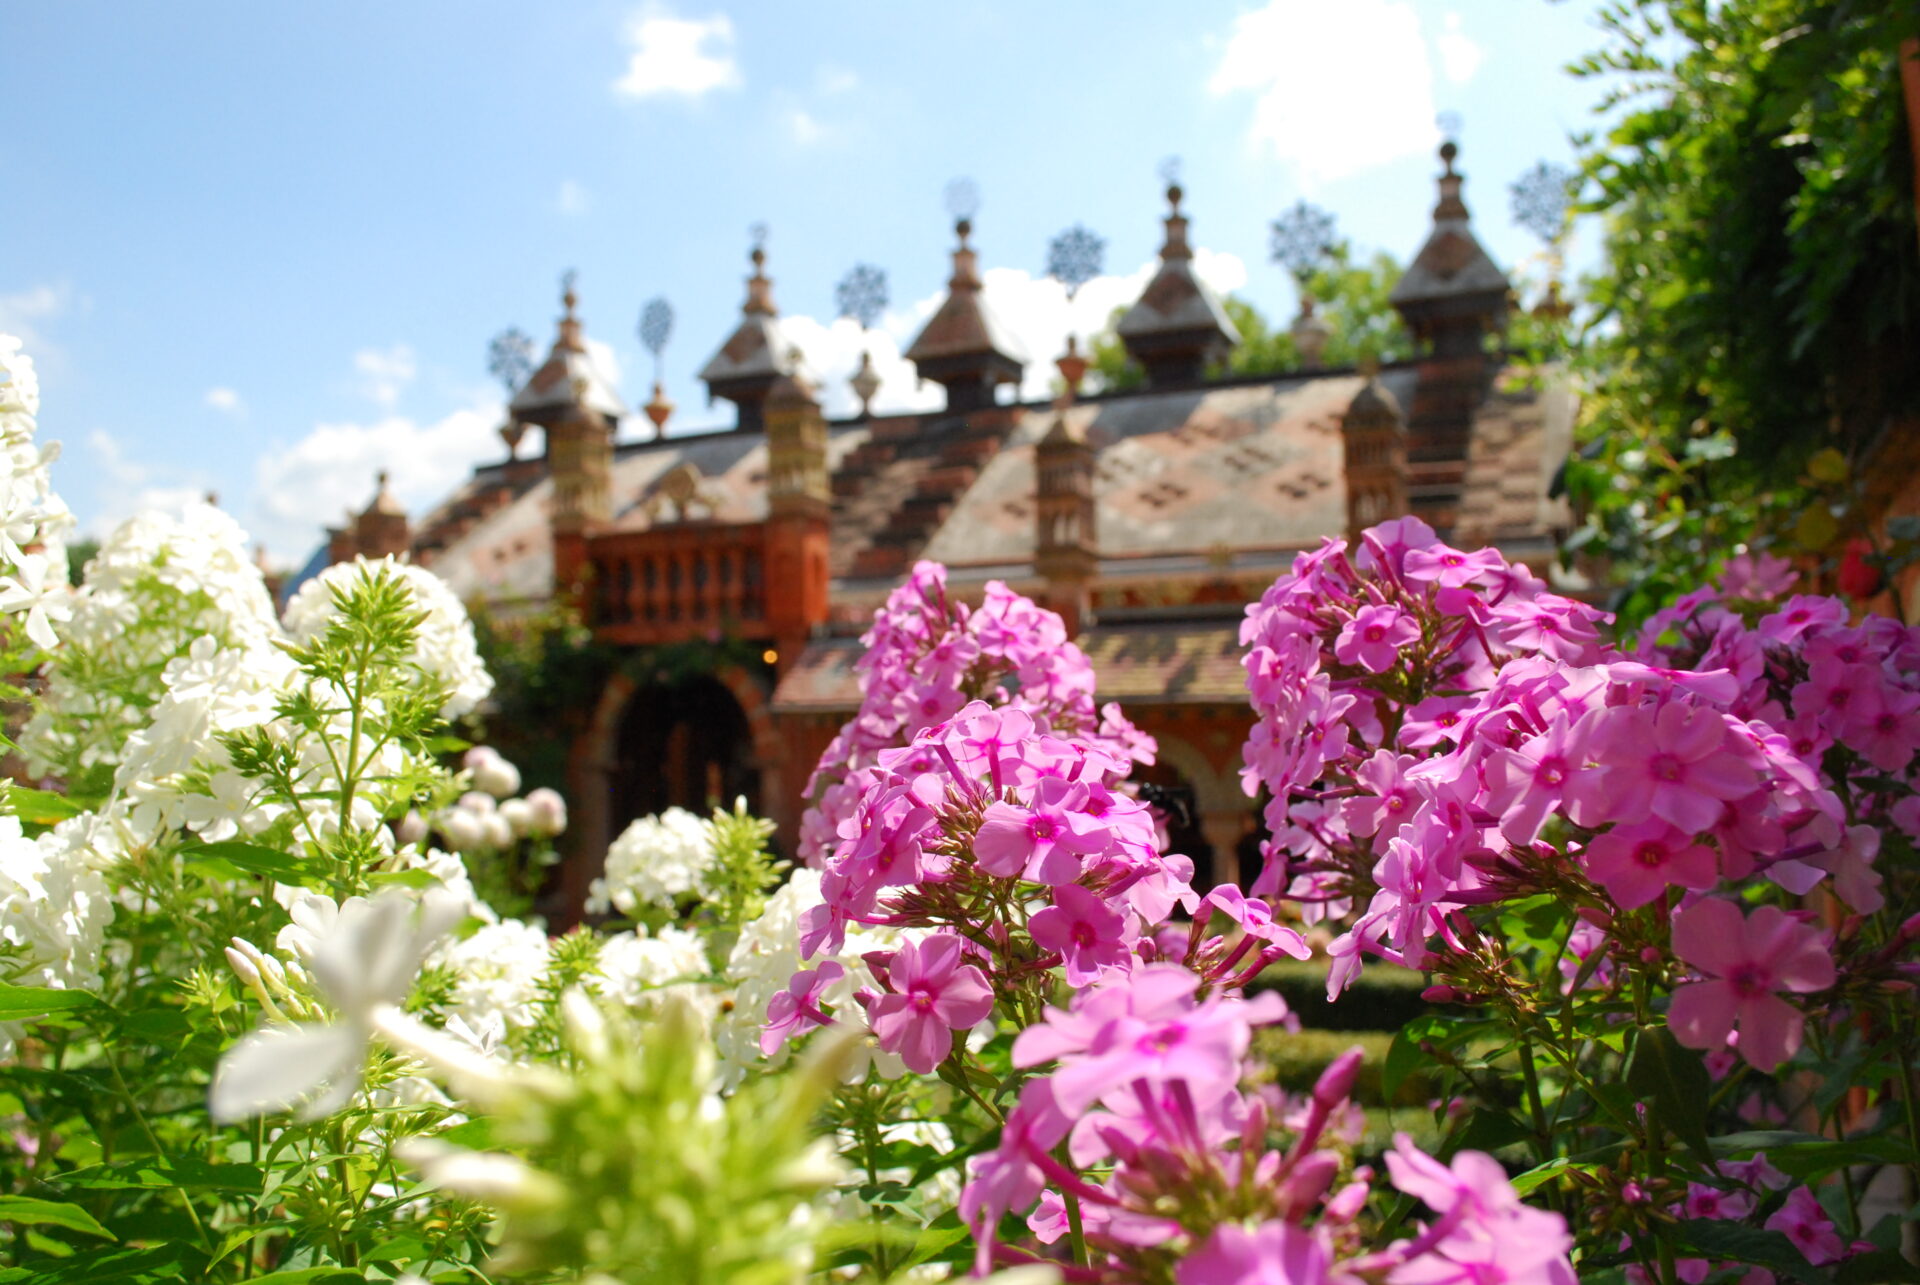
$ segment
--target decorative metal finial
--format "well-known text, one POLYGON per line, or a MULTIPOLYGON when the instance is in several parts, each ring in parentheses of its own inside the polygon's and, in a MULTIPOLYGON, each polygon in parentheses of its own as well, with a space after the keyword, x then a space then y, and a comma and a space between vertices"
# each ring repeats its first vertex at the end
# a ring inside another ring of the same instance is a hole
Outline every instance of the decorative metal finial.
POLYGON ((1049 245, 1045 274, 1059 280, 1065 285, 1069 299, 1074 298, 1079 288, 1099 275, 1103 268, 1105 241, 1083 225, 1077 224, 1053 237, 1049 245))
POLYGON ((981 198, 978 186, 971 178, 962 176, 949 182, 944 191, 944 203, 947 211, 954 220, 963 240, 979 210, 981 198))
POLYGON ((674 322, 674 311, 669 301, 663 297, 657 297, 645 303, 640 316, 637 333, 643 345, 654 357, 656 381, 660 373, 661 355, 671 336, 674 322))
POLYGON ((871 264, 856 264, 836 286, 835 293, 838 315, 856 320, 863 330, 871 329, 880 319, 889 303, 888 282, 884 270, 871 264))
POLYGON ((572 314, 577 304, 577 271, 570 268, 563 273, 561 278, 562 292, 562 301, 568 314, 572 314))
POLYGON ((1566 234, 1569 214, 1578 185, 1579 175, 1571 169, 1542 160, 1525 172, 1510 188, 1512 217, 1515 223, 1540 239, 1550 249, 1556 247, 1566 234))
POLYGON ((755 268, 757 276, 763 267, 766 259, 766 244, 770 230, 768 224, 763 221, 753 223, 749 228, 750 251, 749 257, 755 268))
POLYGON ((533 371, 535 347, 531 338, 517 328, 510 327, 496 335, 488 345, 487 371, 501 383, 509 395, 517 391, 533 371))
POLYGON ((1181 180, 1182 159, 1177 155, 1169 155, 1161 161, 1157 172, 1164 186, 1171 187, 1179 187, 1181 180))
POLYGON ((1271 223, 1271 259, 1287 269, 1302 286, 1315 268, 1332 252, 1338 243, 1335 218, 1331 213, 1302 199, 1271 223))

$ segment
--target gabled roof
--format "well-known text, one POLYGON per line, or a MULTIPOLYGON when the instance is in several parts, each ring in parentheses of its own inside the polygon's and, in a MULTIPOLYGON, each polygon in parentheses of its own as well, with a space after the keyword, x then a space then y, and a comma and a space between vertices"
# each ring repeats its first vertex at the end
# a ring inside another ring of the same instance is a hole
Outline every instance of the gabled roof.
POLYGON ((1504 299, 1511 285, 1505 273, 1496 265, 1472 233, 1469 213, 1460 195, 1463 178, 1452 167, 1458 147, 1449 141, 1440 150, 1446 168, 1439 181, 1441 197, 1434 211, 1434 224, 1425 243, 1392 291, 1389 300, 1396 308, 1479 295, 1504 299))
POLYGON ((988 359, 996 357, 1022 366, 1031 360, 1022 343, 1001 323, 985 299, 977 266, 977 253, 967 244, 972 225, 964 218, 955 226, 960 241, 953 255, 953 269, 948 294, 904 354, 908 360, 917 363, 960 357, 977 356, 988 359))
POLYGON ((1181 189, 1176 184, 1168 189, 1170 212, 1165 220, 1166 238, 1161 254, 1162 264, 1142 295, 1115 326, 1122 340, 1154 340, 1188 338, 1201 347, 1215 344, 1236 345, 1241 338, 1218 296, 1193 272, 1193 253, 1188 240, 1188 218, 1180 212, 1181 189))
POLYGON ((792 348, 783 337, 771 291, 772 281, 765 273, 765 250, 757 244, 750 253, 753 270, 747 282, 748 290, 739 325, 699 372, 698 378, 709 384, 715 396, 729 396, 729 388, 747 381, 770 381, 794 370, 792 348))
POLYGON ((508 411, 517 416, 531 413, 538 418, 555 418, 545 413, 577 403, 616 420, 628 413, 611 380, 587 351, 582 334, 583 326, 576 313, 577 297, 570 278, 563 293, 564 312, 558 323, 556 339, 546 360, 511 398, 508 411))

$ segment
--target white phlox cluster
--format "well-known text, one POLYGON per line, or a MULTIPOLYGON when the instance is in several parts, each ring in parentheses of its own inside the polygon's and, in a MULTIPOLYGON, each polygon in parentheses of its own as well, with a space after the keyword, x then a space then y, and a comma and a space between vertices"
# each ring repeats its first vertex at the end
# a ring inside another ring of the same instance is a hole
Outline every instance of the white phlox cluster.
POLYGON ((596 972, 601 982, 601 993, 632 1008, 653 1008, 666 994, 680 994, 691 1000, 699 1011, 710 1016, 719 1001, 706 981, 711 968, 699 935, 670 925, 652 933, 642 929, 614 934, 601 941, 596 972))
POLYGON ((209 505, 196 504, 177 519, 151 512, 137 515, 115 529, 89 564, 62 635, 63 647, 50 672, 43 709, 31 720, 21 739, 32 766, 41 773, 57 766, 70 770, 118 763, 123 745, 146 724, 150 710, 165 693, 167 663, 189 652, 196 639, 212 638, 217 649, 233 648, 252 655, 268 652, 279 631, 261 572, 247 554, 245 534, 230 516, 209 505))
POLYGON ((672 908, 685 897, 706 892, 705 877, 716 861, 711 832, 706 821, 685 809, 672 807, 657 815, 638 818, 617 837, 607 852, 603 875, 591 884, 587 909, 601 915, 612 909, 632 917, 644 907, 672 908))
POLYGON ((23 617, 22 625, 28 637, 42 649, 51 649, 57 641, 54 623, 67 621, 70 612, 65 537, 75 524, 69 509, 51 486, 49 466, 58 454, 58 445, 38 446, 34 441, 39 400, 38 382, 32 361, 20 351, 20 339, 0 333, 0 613, 23 617))
POLYGON ((456 977, 448 1013, 477 1030, 496 1020, 509 1032, 527 1029, 535 1022, 542 983, 551 962, 550 942, 542 926, 509 918, 482 927, 463 939, 443 941, 428 957, 428 964, 447 967, 456 977))
MULTIPOLYGON (((36 838, 26 838, 17 817, 0 816, 0 979, 15 985, 98 991, 105 934, 114 914, 110 891, 91 851, 89 827, 67 823, 36 838)), ((0 1061, 12 1057, 15 1027, 0 1023, 0 1061)))

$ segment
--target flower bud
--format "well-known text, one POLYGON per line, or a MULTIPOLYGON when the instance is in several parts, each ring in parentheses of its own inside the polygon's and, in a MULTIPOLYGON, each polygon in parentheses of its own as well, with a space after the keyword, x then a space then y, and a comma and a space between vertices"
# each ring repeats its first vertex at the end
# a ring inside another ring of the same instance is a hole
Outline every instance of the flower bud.
POLYGON ((1338 1056, 1321 1074, 1312 1091, 1313 1100, 1320 1106, 1329 1109, 1350 1097, 1363 1062, 1364 1050, 1358 1045, 1338 1056))
POLYGON ((420 843, 427 837, 428 827, 424 817, 415 809, 410 809, 395 825, 395 835, 398 842, 403 846, 420 843))
POLYGON ((546 787, 541 787, 527 793, 525 800, 533 814, 534 832, 545 837, 557 836, 566 830, 568 822, 567 809, 564 799, 556 791, 546 787))
POLYGON ((258 989, 262 984, 262 976, 257 967, 247 955, 234 947, 230 946, 225 949, 226 957, 232 970, 241 982, 249 988, 258 989))
POLYGON ((509 825, 516 839, 525 837, 534 831, 534 817, 532 808, 525 799, 511 798, 502 802, 499 806, 499 814, 509 825))

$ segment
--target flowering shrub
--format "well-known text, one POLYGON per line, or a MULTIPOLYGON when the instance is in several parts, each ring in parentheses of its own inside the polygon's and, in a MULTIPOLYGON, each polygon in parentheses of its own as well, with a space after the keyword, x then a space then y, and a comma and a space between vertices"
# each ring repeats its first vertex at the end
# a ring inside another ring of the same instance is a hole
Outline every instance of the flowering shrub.
POLYGON ((1605 619, 1488 552, 1453 551, 1408 519, 1305 555, 1248 613, 1249 792, 1268 792, 1266 865, 1251 886, 1197 891, 1128 778, 1153 747, 1115 707, 1093 708, 1094 676, 1053 615, 996 584, 978 609, 949 597, 942 568, 921 565, 867 634, 864 703, 815 772, 800 869, 773 859, 770 826, 744 809, 641 818, 607 852, 592 926, 556 936, 526 912, 528 883, 566 828, 565 803, 446 728, 489 693, 464 609, 431 573, 393 560, 330 567, 275 621, 236 527, 211 509, 123 526, 73 589, 57 578, 64 514, 32 442, 32 369, 0 343, 7 522, 0 525, 0 647, 14 673, 43 679, 25 741, 52 789, 9 788, 0 822, 0 1111, 7 1114, 0 1279, 46 1281, 924 1281, 1003 1268, 1007 1281, 1151 1285, 1884 1279, 1907 1275, 1888 1183, 1915 1170, 1912 1082, 1920 633, 1788 592, 1785 568, 1754 562, 1656 617, 1632 654, 1604 640, 1605 619), (1293 1083, 1274 1083, 1266 1052, 1307 1038, 1265 975, 1311 956, 1301 925, 1327 935, 1328 992, 1348 996, 1363 968, 1420 969, 1431 1004, 1375 1063, 1357 1046, 1293 1083), (1442 1096, 1383 1145, 1360 1102, 1378 1083, 1389 1100, 1418 1074, 1442 1096))

